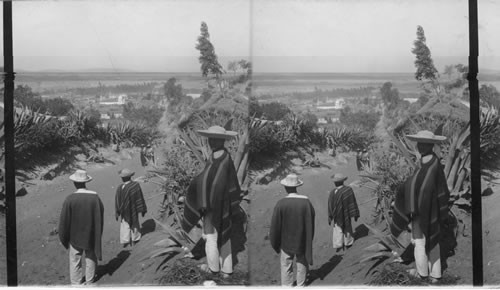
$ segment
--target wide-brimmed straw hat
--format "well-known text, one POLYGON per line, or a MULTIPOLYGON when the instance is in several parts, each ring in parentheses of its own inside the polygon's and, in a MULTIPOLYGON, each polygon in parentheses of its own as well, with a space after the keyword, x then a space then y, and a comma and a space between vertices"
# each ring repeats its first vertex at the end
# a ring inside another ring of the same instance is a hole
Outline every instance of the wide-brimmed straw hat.
POLYGON ((340 182, 344 181, 348 179, 348 177, 341 173, 337 173, 331 176, 331 177, 334 183, 335 182, 340 182))
POLYGON ((295 174, 289 174, 280 182, 283 186, 290 187, 298 187, 302 185, 303 185, 303 181, 297 178, 299 177, 295 174))
POLYGON ((412 135, 406 135, 406 136, 409 140, 414 141, 418 143, 429 143, 433 144, 442 142, 446 140, 446 136, 436 135, 430 131, 426 130, 422 130, 424 131, 420 131, 416 134, 412 135))
POLYGON ((120 177, 124 178, 126 177, 130 177, 134 175, 136 173, 126 168, 121 170, 118 173, 120 177))
POLYGON ((210 138, 223 139, 230 139, 238 135, 238 133, 234 131, 230 131, 223 128, 224 127, 217 126, 214 126, 210 127, 206 130, 197 130, 198 133, 202 136, 210 138))
POLYGON ((86 171, 82 170, 75 170, 77 171, 73 174, 69 176, 69 179, 75 182, 79 182, 84 183, 88 182, 92 180, 92 177, 88 175, 86 171))

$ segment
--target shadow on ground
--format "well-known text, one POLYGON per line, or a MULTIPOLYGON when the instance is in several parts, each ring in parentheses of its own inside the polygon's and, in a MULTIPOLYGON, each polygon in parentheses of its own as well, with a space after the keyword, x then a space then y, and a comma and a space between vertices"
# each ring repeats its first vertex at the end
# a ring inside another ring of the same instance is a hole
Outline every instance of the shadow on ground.
POLYGON ((127 260, 130 255, 130 251, 126 250, 121 250, 123 251, 119 252, 117 256, 109 261, 106 265, 98 265, 96 272, 96 281, 97 281, 101 278, 106 275, 112 276, 115 271, 120 268, 121 265, 127 260))
POLYGON ((369 232, 369 229, 363 224, 361 224, 357 226, 353 234, 353 238, 356 240, 357 240, 364 237, 368 236, 369 232))
POLYGON ((342 256, 340 255, 335 255, 330 258, 328 262, 324 263, 320 268, 311 270, 309 271, 308 278, 306 282, 306 286, 311 284, 316 280, 318 279, 323 280, 342 260, 342 256))
POLYGON ((148 219, 142 223, 141 230, 141 235, 143 236, 155 231, 156 227, 156 224, 154 220, 152 219, 148 219))

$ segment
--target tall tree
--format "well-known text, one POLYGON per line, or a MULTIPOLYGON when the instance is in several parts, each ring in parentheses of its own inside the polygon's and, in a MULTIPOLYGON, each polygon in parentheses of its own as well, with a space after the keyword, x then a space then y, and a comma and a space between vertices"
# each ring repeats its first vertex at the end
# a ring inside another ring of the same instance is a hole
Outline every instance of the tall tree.
POLYGON ((228 64, 227 69, 233 72, 233 76, 237 74, 236 73, 238 70, 239 69, 239 65, 237 61, 230 61, 228 64))
POLYGON ((393 88, 391 82, 385 82, 382 87, 381 86, 380 92, 383 102, 386 106, 389 109, 391 109, 396 108, 400 101, 399 92, 397 88, 393 88))
POLYGON ((176 79, 172 77, 164 84, 164 93, 169 103, 173 106, 174 106, 181 102, 181 101, 184 96, 183 89, 181 84, 176 84, 176 79))
POLYGON ((426 43, 426 39, 425 34, 423 28, 419 25, 417 28, 417 38, 414 42, 414 47, 411 52, 416 55, 415 65, 417 69, 415 74, 415 78, 420 81, 426 80, 431 81, 436 81, 438 77, 438 72, 434 65, 431 55, 430 49, 428 47, 426 43))
POLYGON ((195 47, 196 49, 200 51, 199 61, 201 65, 201 71, 203 76, 206 77, 209 75, 214 75, 218 79, 223 73, 223 69, 218 60, 214 47, 210 41, 210 35, 208 31, 208 27, 206 23, 202 21, 200 30, 201 32, 200 36, 198 36, 198 42, 195 47))

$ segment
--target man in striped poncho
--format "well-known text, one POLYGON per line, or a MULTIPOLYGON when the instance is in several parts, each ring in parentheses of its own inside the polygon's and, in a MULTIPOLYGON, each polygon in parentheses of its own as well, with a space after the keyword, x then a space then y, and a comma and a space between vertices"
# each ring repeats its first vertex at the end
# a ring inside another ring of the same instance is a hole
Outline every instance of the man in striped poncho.
POLYGON ((328 221, 330 226, 333 221, 333 248, 338 249, 352 246, 354 240, 351 219, 354 218, 356 222, 360 215, 359 209, 356 200, 354 193, 351 187, 344 185, 344 181, 348 178, 341 173, 337 173, 331 177, 336 187, 330 193, 328 203, 328 221))
POLYGON ((131 180, 131 178, 135 173, 127 169, 123 169, 118 172, 124 183, 118 186, 115 198, 115 217, 117 221, 121 216, 120 235, 120 243, 125 247, 128 245, 134 246, 141 238, 141 228, 138 216, 140 212, 144 218, 147 208, 140 185, 136 182, 131 180))
POLYGON ((208 263, 199 266, 202 271, 213 274, 222 272, 222 276, 227 278, 233 271, 231 240, 232 217, 239 205, 239 196, 241 191, 233 161, 229 153, 224 147, 225 141, 236 136, 238 132, 228 131, 218 126, 214 126, 206 130, 198 130, 199 134, 208 138, 208 142, 212 152, 212 156, 201 173, 193 179, 186 195, 184 210, 184 216, 181 224, 184 231, 188 232, 197 224, 200 218, 203 222, 203 237, 206 241, 205 248, 208 263))
POLYGON ((437 282, 441 277, 440 247, 439 242, 443 225, 447 220, 449 194, 443 169, 438 157, 433 152, 434 145, 445 140, 445 136, 437 136, 429 131, 421 131, 414 135, 407 135, 408 140, 417 141, 417 148, 421 156, 420 166, 413 175, 408 178, 396 196, 391 226, 391 232, 396 238, 409 224, 412 232, 412 237, 415 247, 414 252, 416 268, 409 271, 412 276, 423 278, 429 277, 432 283, 437 282))

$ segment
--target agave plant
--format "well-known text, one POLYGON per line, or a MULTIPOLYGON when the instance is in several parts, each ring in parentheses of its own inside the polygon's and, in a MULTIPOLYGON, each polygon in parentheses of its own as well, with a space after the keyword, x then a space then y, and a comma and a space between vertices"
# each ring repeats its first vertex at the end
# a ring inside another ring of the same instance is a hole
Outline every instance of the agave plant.
MULTIPOLYGON (((387 259, 396 259, 400 257, 411 243, 411 234, 407 231, 404 232, 397 238, 389 234, 384 234, 384 233, 369 225, 365 224, 365 225, 375 236, 378 242, 369 246, 364 249, 364 253, 356 263, 365 263, 374 260, 381 262, 387 259)), ((378 265, 376 263, 374 266, 378 265)))

